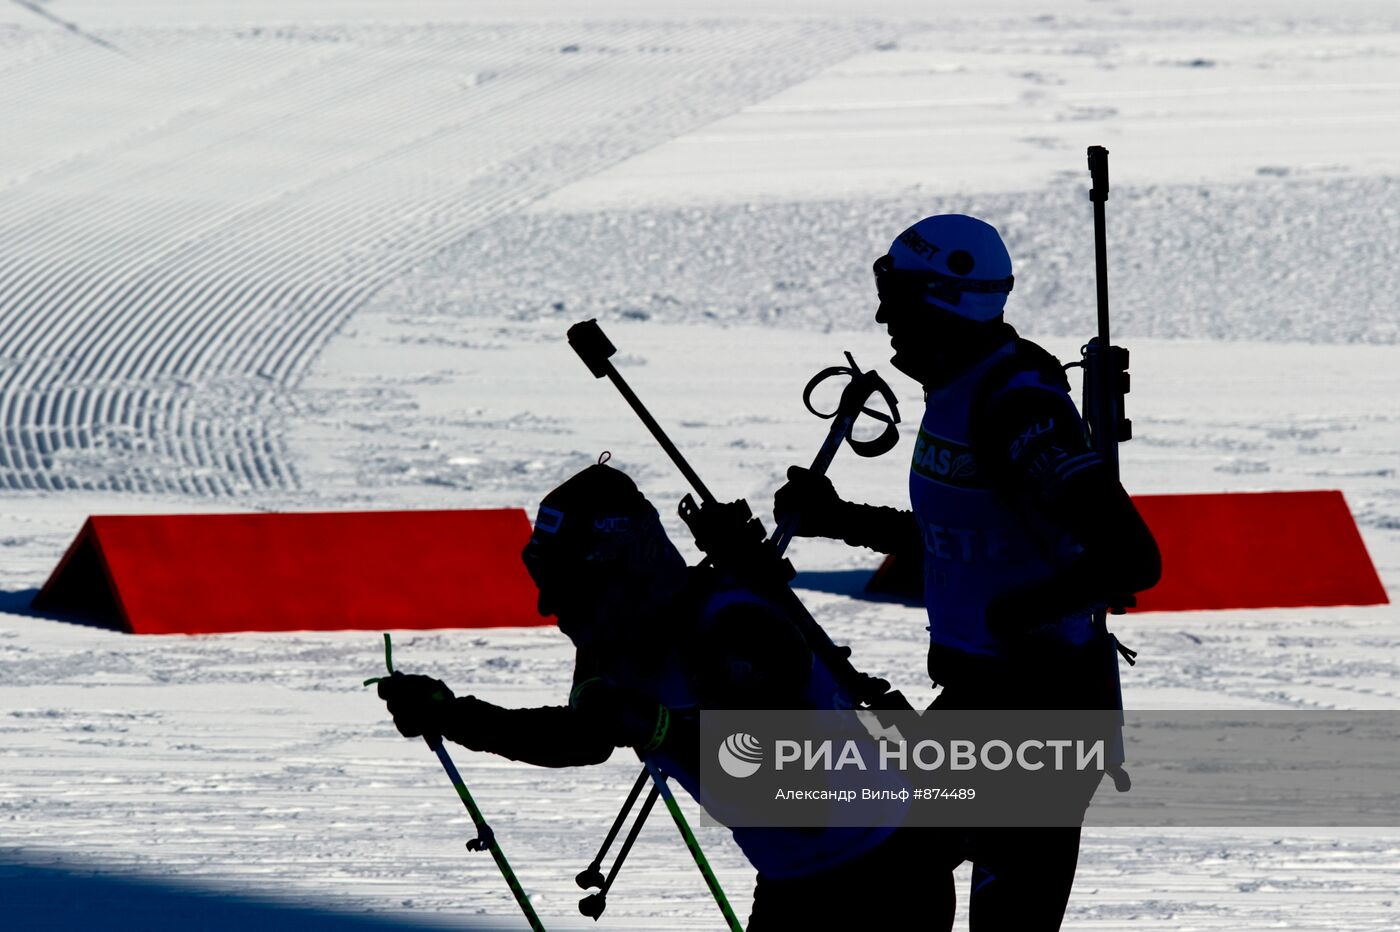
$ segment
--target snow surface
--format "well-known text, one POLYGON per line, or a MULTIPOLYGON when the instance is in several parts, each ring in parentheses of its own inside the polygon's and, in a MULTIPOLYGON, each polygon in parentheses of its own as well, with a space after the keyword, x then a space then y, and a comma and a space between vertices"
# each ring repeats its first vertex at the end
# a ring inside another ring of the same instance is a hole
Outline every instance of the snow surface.
MULTIPOLYGON (((928 213, 957 210, 985 215, 1005 232, 1018 268, 1010 320, 1067 359, 1093 328, 1092 235, 1082 151, 1095 142, 1111 149, 1110 256, 1116 332, 1132 349, 1134 441, 1123 448, 1124 479, 1134 493, 1339 487, 1393 599, 1400 581, 1400 334, 1393 295, 1400 242, 1400 16, 1391 2, 1083 3, 1052 12, 1029 0, 996 0, 947 20, 923 3, 716 4, 565 3, 55 1, 0 10, 0 94, 8 131, 0 155, 0 479, 8 489, 0 548, 0 904, 7 928, 524 927, 491 861, 462 849, 471 826, 427 748, 399 738, 363 680, 383 664, 375 632, 139 638, 26 616, 25 607, 88 513, 523 505, 606 450, 640 482, 688 548, 670 505, 687 489, 609 385, 592 380, 561 339, 571 322, 597 315, 620 350, 616 362, 714 490, 766 509, 788 463, 809 461, 825 429, 800 408, 801 384, 847 349, 890 376, 907 417, 917 421, 918 389, 892 371, 873 313, 869 265, 899 228, 928 213)), ((1399 929, 1400 830, 1121 830, 1087 833, 1066 929, 1399 929)), ((1133 708, 1400 709, 1400 619, 1388 607, 1132 615, 1117 630, 1143 656, 1124 678, 1133 708)), ((594 769, 546 772, 456 748, 456 759, 549 927, 583 927, 572 876, 589 862, 636 770, 625 753, 594 769)), ((923 617, 914 609, 853 598, 874 558, 827 542, 795 543, 803 598, 861 665, 926 702, 923 617)), ((506 705, 559 703, 567 693, 572 652, 556 630, 398 632, 397 662, 506 705)), ((720 919, 672 826, 659 817, 646 829, 598 927, 715 929, 720 919)), ((831 474, 848 497, 897 504, 908 466, 900 452, 875 461, 839 456, 831 474)), ((700 827, 701 840, 742 912, 753 876, 722 829, 700 827)))

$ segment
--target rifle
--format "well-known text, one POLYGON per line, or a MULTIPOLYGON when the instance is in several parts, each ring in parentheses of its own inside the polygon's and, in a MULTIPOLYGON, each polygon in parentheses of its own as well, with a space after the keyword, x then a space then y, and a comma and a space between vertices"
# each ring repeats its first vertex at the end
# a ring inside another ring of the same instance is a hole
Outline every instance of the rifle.
MULTIPOLYGON (((850 661, 851 648, 836 645, 788 586, 797 572, 783 553, 791 536, 791 528, 780 528, 772 538, 765 538, 763 526, 746 501, 720 502, 704 484, 609 360, 617 352, 595 319, 574 324, 567 333, 569 343, 596 378, 608 377, 702 499, 698 504, 690 493, 682 498, 678 511, 710 565, 772 600, 792 618, 814 655, 826 664, 855 707, 882 710, 913 709, 904 696, 885 680, 858 671, 850 661)), ((808 386, 804 398, 810 410, 810 392, 820 380, 841 372, 853 375, 834 414, 833 423, 812 470, 823 473, 843 438, 849 441, 854 420, 863 412, 887 422, 883 435, 872 442, 851 442, 857 453, 871 456, 889 449, 897 438, 893 393, 874 372, 861 372, 847 353, 850 366, 823 370, 808 386), (872 393, 880 393, 892 407, 890 417, 864 407, 872 393)))
MULTIPOLYGON (((1083 370, 1083 407, 1092 445, 1105 464, 1114 483, 1120 479, 1118 444, 1132 438, 1132 422, 1125 417, 1124 397, 1130 390, 1128 349, 1112 345, 1110 339, 1107 276, 1105 204, 1109 195, 1108 150, 1101 146, 1089 146, 1086 154, 1092 183, 1090 197, 1094 207, 1095 247, 1098 333, 1081 348, 1081 361, 1068 364, 1066 368, 1081 366, 1083 370)), ((1094 622, 1111 642, 1115 650, 1106 651, 1106 662, 1110 664, 1114 709, 1121 713, 1123 707, 1118 662, 1120 653, 1132 665, 1136 654, 1121 645, 1107 629, 1107 614, 1122 614, 1137 601, 1131 594, 1116 596, 1107 607, 1094 610, 1094 622)), ((1124 757, 1120 730, 1110 750, 1107 770, 1119 792, 1126 792, 1132 783, 1123 767, 1124 757)))
MULTIPOLYGON (((1088 161, 1092 182, 1090 197, 1094 207, 1098 334, 1081 349, 1084 378, 1083 392, 1085 412, 1093 447, 1107 465, 1112 478, 1117 481, 1120 477, 1118 444, 1132 438, 1132 423, 1124 415, 1124 396, 1130 391, 1129 354, 1125 348, 1111 345, 1109 334, 1109 317, 1107 279, 1105 204, 1109 191, 1107 148, 1092 145, 1088 150, 1088 161)), ((1114 608, 1113 613, 1120 614, 1136 601, 1127 596, 1123 604, 1114 608)))

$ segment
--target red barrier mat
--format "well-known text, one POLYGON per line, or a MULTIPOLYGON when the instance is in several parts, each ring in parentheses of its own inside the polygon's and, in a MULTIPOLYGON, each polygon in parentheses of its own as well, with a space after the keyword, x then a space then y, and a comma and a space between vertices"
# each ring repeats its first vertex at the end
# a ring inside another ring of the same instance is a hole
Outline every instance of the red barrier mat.
POLYGON ((137 633, 215 633, 220 632, 361 629, 418 629, 552 624, 535 612, 536 591, 519 557, 532 528, 522 509, 324 513, 91 516, 33 603, 36 611, 71 616, 137 633))
POLYGON ((1135 496, 1133 500, 1157 539, 1163 556, 1163 577, 1158 586, 1139 595, 1139 611, 1387 604, 1388 598, 1340 490, 1318 491, 1135 496))

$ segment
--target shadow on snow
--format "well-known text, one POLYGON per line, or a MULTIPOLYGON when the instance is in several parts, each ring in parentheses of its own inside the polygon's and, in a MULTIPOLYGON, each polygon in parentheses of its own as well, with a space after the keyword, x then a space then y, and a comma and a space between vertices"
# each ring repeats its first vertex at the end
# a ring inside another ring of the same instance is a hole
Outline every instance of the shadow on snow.
MULTIPOLYGON (((5 929, 28 930, 134 932, 138 930, 157 932, 250 932, 426 932, 448 928, 447 917, 420 922, 339 911, 327 907, 300 905, 202 887, 190 881, 118 873, 99 864, 65 861, 60 864, 31 864, 14 852, 0 854, 0 909, 5 929)), ((452 915, 450 928, 479 930, 523 927, 524 921, 516 917, 493 924, 477 923, 452 915)))

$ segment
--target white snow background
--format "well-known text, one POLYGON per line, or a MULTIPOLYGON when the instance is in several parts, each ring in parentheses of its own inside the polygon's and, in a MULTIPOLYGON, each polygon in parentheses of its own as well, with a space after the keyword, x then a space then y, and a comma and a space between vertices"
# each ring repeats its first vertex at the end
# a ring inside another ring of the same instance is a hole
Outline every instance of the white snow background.
MULTIPOLYGON (((714 491, 766 511, 787 464, 810 461, 825 429, 799 403, 805 379, 849 351, 891 377, 910 420, 898 451, 874 462, 840 454, 831 474, 848 498, 899 503, 919 390, 892 370, 874 311, 870 264, 899 229, 930 212, 974 212, 1003 230, 1017 266, 1008 319, 1068 359, 1095 326, 1086 145, 1110 148, 1109 242, 1115 335, 1132 350, 1134 440, 1122 448, 1124 483, 1135 493, 1341 488, 1393 600, 1400 580, 1400 307, 1400 9, 1391 2, 1177 2, 808 3, 521 3, 34 0, 0 8, 0 483, 0 921, 6 929, 524 927, 489 856, 464 851, 472 827, 430 752, 398 736, 364 679, 383 665, 377 632, 141 638, 26 616, 26 605, 89 513, 526 506, 606 448, 658 504, 676 539, 694 555, 673 508, 685 485, 611 387, 593 380, 562 340, 568 324, 596 315, 620 349, 616 363, 714 491)), ((1400 830, 1181 829, 1086 832, 1066 929, 1400 929, 1400 830)), ((1131 615, 1116 627, 1142 658, 1125 676, 1125 700, 1134 708, 1400 708, 1400 621, 1386 607, 1131 615)), ((589 770, 546 771, 456 749, 458 763, 548 926, 583 928, 573 877, 591 858, 636 770, 629 754, 589 770)), ((399 632, 397 663, 504 705, 555 704, 565 699, 573 653, 556 630, 399 632)), ((859 664, 927 702, 920 611, 852 598, 874 556, 802 540, 792 547, 804 599, 859 664)), ((643 833, 596 928, 717 929, 720 918, 672 825, 659 814, 643 833)), ((739 911, 746 912, 753 875, 722 829, 699 835, 739 911)))

